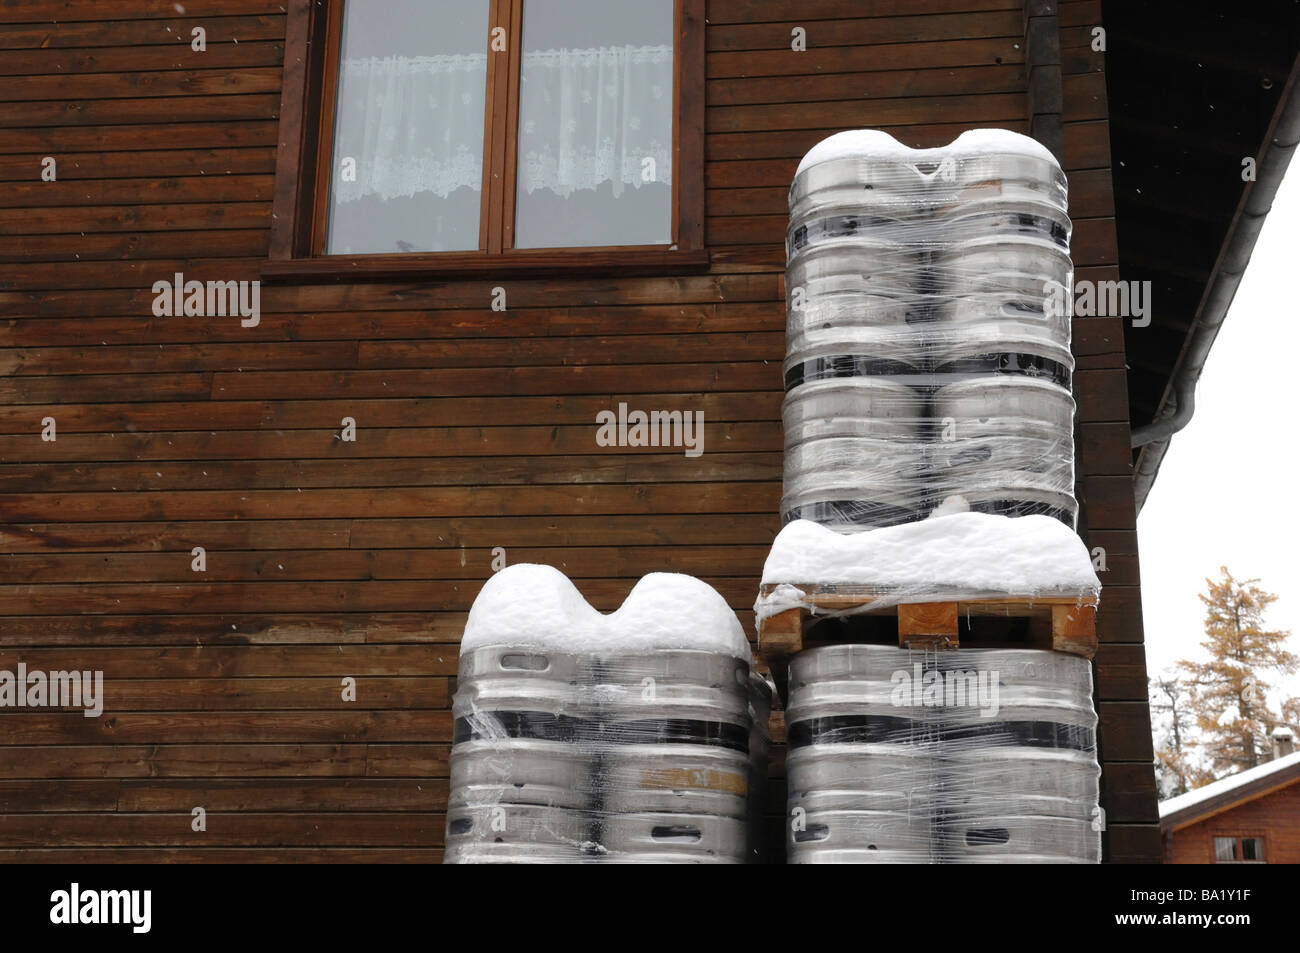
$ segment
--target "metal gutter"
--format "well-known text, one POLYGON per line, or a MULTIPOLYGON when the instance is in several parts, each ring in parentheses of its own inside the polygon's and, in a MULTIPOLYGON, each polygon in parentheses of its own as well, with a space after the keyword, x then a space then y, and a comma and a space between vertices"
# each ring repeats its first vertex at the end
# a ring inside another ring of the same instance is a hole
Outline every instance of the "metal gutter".
POLYGON ((1212 278, 1205 292, 1156 421, 1132 430, 1131 447, 1141 449, 1134 472, 1134 491, 1137 510, 1141 509, 1152 486, 1172 436, 1190 422, 1195 408, 1194 393, 1210 350, 1228 312, 1252 254, 1264 222, 1300 140, 1300 96, 1296 96, 1300 57, 1295 61, 1280 106, 1257 161, 1257 180, 1247 185, 1212 278))

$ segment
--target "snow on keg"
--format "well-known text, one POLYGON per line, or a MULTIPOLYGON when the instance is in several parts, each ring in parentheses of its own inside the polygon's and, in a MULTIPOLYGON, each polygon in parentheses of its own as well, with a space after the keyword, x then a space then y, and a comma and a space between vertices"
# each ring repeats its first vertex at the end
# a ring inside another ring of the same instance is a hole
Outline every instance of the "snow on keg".
POLYGON ((928 510, 928 489, 922 481, 927 463, 923 430, 925 407, 925 392, 886 377, 842 377, 805 383, 787 394, 782 408, 785 439, 783 498, 781 506, 783 521, 810 519, 828 526, 856 529, 910 522, 923 517, 928 510))
POLYGON ((863 219, 876 218, 890 222, 924 218, 930 211, 927 185, 933 173, 918 167, 916 151, 904 146, 888 134, 877 130, 856 130, 840 133, 823 140, 805 155, 798 168, 789 192, 789 208, 792 221, 797 223, 837 215, 852 215, 863 219))

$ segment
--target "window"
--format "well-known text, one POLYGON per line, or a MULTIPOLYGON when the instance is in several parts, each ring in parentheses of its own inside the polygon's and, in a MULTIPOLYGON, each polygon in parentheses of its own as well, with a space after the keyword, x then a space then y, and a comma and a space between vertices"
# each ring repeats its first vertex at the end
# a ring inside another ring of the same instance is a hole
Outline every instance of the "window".
POLYGON ((613 270, 626 273, 708 266, 703 244, 703 1, 691 0, 295 0, 290 4, 271 258, 263 272, 269 276, 384 276, 418 271, 613 270))
POLYGON ((1264 863, 1263 839, 1258 837, 1214 836, 1215 863, 1264 863))

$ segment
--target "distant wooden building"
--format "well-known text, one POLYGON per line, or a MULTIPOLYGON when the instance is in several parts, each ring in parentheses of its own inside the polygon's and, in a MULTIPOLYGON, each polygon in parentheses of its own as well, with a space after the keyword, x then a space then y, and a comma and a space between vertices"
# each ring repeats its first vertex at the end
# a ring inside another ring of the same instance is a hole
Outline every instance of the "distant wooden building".
POLYGON ((1300 864, 1300 752, 1295 752, 1159 804, 1163 862, 1181 864, 1243 863, 1300 864))
MULTIPOLYGON (((1077 481, 1082 539, 1105 557, 1095 673, 1107 861, 1160 861, 1135 521, 1168 435, 1133 451, 1133 431, 1169 414, 1216 327, 1292 148, 1277 131, 1293 96, 1296 37, 1290 0, 1227 4, 1222 14, 1177 0, 611 0, 582 22, 536 16, 540 63, 566 28, 617 33, 610 9, 646 19, 637 69, 669 65, 665 81, 626 85, 645 100, 646 155, 620 158, 648 187, 616 188, 600 231, 575 235, 566 190, 514 188, 523 170, 545 180, 549 157, 528 117, 548 106, 521 78, 520 47, 529 45, 529 0, 404 4, 412 19, 385 33, 384 5, 310 0, 3 0, 0 24, 0 669, 103 671, 106 710, 0 710, 0 860, 439 861, 443 840, 458 642, 470 603, 498 557, 561 566, 600 610, 617 606, 640 575, 662 569, 696 574, 718 588, 753 634, 753 605, 765 556, 779 526, 786 199, 799 157, 824 137, 848 128, 881 127, 911 146, 941 146, 968 128, 996 126, 1036 136, 1058 154, 1069 177, 1076 280, 1153 282, 1150 314, 1076 320, 1077 481), (440 173, 367 160, 369 143, 431 130, 389 114, 367 134, 365 105, 385 106, 382 73, 393 49, 421 70, 426 57, 473 73, 473 83, 428 96, 428 106, 455 110, 473 143, 440 173), (618 405, 705 413, 706 452, 597 446, 595 415, 618 405), (260 284, 260 314, 211 318, 165 312, 185 282, 260 284), (1259 160, 1257 181, 1242 178, 1242 156, 1259 160), (207 832, 192 832, 191 811, 207 810, 207 832), (553 246, 599 235, 600 248, 553 246)), ((783 807, 779 712, 770 812, 778 852, 783 807)))

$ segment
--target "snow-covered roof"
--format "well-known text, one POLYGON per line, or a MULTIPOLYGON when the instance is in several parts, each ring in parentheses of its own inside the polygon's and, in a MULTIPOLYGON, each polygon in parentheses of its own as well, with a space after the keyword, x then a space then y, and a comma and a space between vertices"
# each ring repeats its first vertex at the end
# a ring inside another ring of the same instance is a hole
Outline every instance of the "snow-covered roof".
POLYGON ((1160 802, 1159 807, 1159 814, 1162 820, 1198 805, 1267 778, 1271 775, 1282 773, 1292 768, 1300 768, 1300 752, 1293 753, 1212 783, 1182 795, 1160 802))

